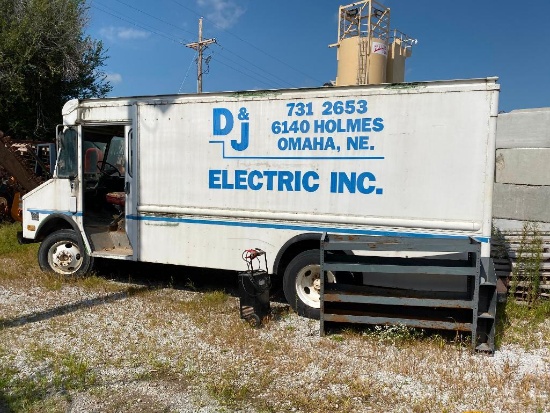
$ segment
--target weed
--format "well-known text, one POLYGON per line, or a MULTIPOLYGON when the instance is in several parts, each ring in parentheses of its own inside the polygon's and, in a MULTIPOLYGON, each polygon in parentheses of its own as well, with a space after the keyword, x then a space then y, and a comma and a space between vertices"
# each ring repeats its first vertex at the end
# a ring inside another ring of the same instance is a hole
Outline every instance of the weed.
POLYGON ((212 381, 207 387, 208 393, 223 405, 232 408, 237 407, 249 398, 251 390, 245 380, 242 380, 239 376, 238 368, 236 367, 226 369, 216 380, 212 381))
POLYGON ((392 345, 409 343, 420 339, 424 337, 424 331, 416 329, 400 324, 396 324, 394 325, 377 325, 372 328, 368 329, 363 332, 363 336, 369 337, 379 342, 392 345))
POLYGON ((498 318, 497 333, 495 337, 497 344, 504 343, 510 343, 519 344, 528 348, 540 341, 547 342, 550 335, 547 321, 550 316, 550 300, 540 300, 530 305, 526 303, 517 301, 511 297, 507 301, 505 305, 498 308, 498 318))
POLYGON ((512 273, 512 278, 510 286, 510 293, 511 297, 515 297, 519 287, 521 289, 521 298, 530 303, 536 302, 540 295, 541 269, 543 246, 543 241, 537 223, 531 222, 525 222, 522 230, 521 239, 516 258, 516 264, 512 273))
POLYGON ((53 369, 53 383, 55 388, 65 390, 82 390, 94 385, 97 379, 95 374, 90 369, 86 361, 74 355, 70 354, 61 357, 60 359, 54 362, 53 369))
MULTIPOLYGON (((55 411, 66 410, 60 407, 70 400, 69 390, 85 390, 96 383, 96 376, 91 372, 87 363, 72 354, 60 356, 50 360, 48 369, 36 372, 31 376, 27 376, 15 368, 8 366, 0 366, 0 388, 4 390, 0 398, 0 412, 4 408, 8 411, 40 411, 47 407, 47 411, 55 411)), ((36 349, 32 356, 39 358, 56 356, 53 352, 41 349, 36 349)))
POLYGON ((44 274, 44 278, 43 285, 47 290, 52 291, 58 291, 62 289, 63 283, 64 280, 58 275, 53 273, 46 273, 48 274, 44 274))

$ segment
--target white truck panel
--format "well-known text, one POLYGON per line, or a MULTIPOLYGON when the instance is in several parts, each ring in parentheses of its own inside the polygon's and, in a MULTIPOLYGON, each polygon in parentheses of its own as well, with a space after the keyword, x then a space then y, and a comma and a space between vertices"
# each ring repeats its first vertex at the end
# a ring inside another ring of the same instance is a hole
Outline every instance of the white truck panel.
POLYGON ((474 236, 485 242, 485 256, 489 251, 495 132, 499 87, 494 78, 457 81, 355 87, 101 99, 68 102, 64 109, 64 123, 88 126, 111 124, 131 125, 136 143, 132 158, 137 167, 129 188, 133 209, 127 212, 126 220, 137 222, 137 232, 132 259, 238 270, 246 269, 239 255, 245 248, 258 247, 267 250, 270 266, 285 243, 295 236, 306 233, 334 232, 356 234, 423 236, 474 236))

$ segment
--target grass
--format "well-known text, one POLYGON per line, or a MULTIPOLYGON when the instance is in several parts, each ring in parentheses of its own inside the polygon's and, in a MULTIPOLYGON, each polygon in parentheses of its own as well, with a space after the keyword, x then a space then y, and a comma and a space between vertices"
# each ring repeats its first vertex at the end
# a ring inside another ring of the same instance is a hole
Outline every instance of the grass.
POLYGON ((31 375, 25 375, 15 367, 2 364, 0 368, 0 404, 0 411, 26 412, 39 411, 46 407, 46 411, 57 411, 71 401, 71 391, 81 391, 96 385, 96 376, 86 361, 71 353, 57 355, 42 349, 30 356, 37 361, 46 363, 46 368, 31 375))
POLYGON ((524 302, 516 301, 510 296, 505 305, 499 306, 497 313, 497 331, 495 339, 497 345, 508 344, 517 344, 529 349, 538 347, 541 342, 550 343, 550 326, 548 322, 550 318, 550 300, 538 300, 530 305, 524 302))

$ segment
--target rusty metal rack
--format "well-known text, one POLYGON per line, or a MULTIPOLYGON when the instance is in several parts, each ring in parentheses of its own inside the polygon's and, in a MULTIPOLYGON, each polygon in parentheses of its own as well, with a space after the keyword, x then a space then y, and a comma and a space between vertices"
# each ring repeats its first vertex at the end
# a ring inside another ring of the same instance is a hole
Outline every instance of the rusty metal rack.
POLYGON ((320 327, 321 335, 325 335, 326 327, 331 323, 353 323, 383 325, 403 325, 408 327, 465 332, 471 333, 473 349, 493 354, 496 311, 496 275, 490 258, 481 258, 481 244, 472 238, 431 237, 427 238, 371 236, 344 236, 324 233, 321 241, 321 282, 320 327), (407 280, 407 287, 399 285, 381 286, 372 281, 376 278, 407 280), (449 280, 455 287, 449 289, 449 280))

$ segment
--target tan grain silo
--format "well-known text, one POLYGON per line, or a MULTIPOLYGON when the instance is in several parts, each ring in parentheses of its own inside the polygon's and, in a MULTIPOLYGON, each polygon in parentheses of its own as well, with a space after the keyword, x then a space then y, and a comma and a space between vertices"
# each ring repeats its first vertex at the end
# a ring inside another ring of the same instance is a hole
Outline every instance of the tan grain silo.
POLYGON ((386 83, 400 83, 404 82, 405 76, 405 60, 412 55, 412 46, 418 42, 398 30, 394 30, 391 43, 388 52, 388 56, 386 70, 386 83))
POLYGON ((410 56, 410 38, 402 40, 398 47, 393 43, 390 37, 390 9, 375 0, 364 0, 339 7, 338 42, 330 47, 337 47, 337 58, 338 62, 336 82, 336 86, 375 84, 398 81, 400 74, 404 74, 404 59, 410 56))

